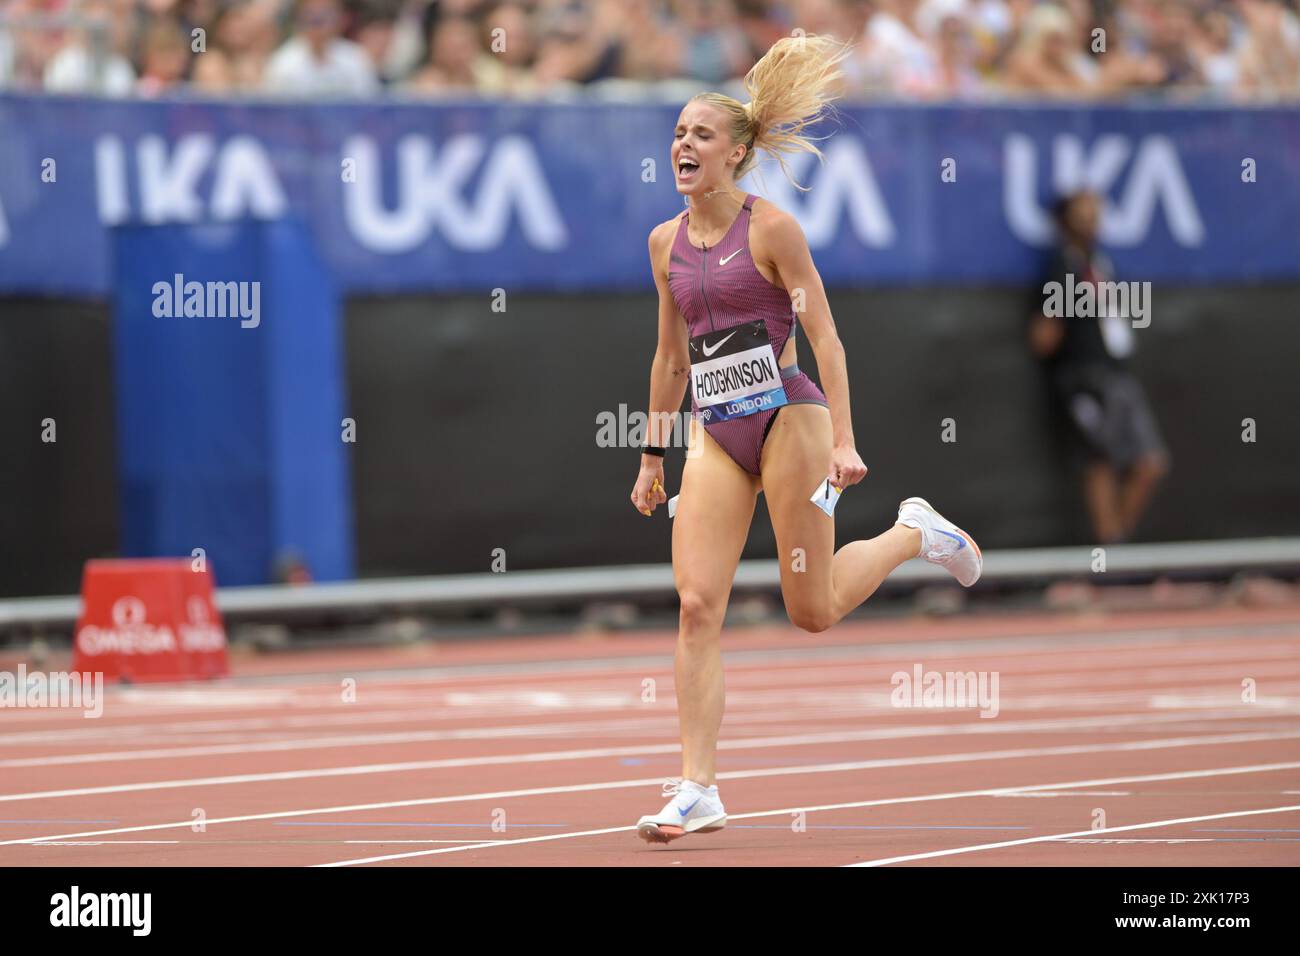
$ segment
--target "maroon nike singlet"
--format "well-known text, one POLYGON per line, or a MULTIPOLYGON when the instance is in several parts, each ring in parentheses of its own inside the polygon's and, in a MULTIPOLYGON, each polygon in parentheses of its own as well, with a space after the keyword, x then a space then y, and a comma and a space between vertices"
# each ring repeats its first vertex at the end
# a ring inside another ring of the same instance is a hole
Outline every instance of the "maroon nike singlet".
MULTIPOLYGON (((742 209, 725 236, 712 247, 695 247, 688 239, 688 212, 680 218, 670 255, 669 286, 678 309, 686 321, 690 338, 702 336, 705 343, 710 342, 706 333, 724 332, 761 320, 777 361, 794 327, 796 316, 788 292, 773 285, 759 272, 750 255, 748 237, 750 218, 755 196, 747 193, 742 209)), ((704 421, 705 430, 745 471, 759 476, 763 442, 779 407, 721 421, 704 421)), ((785 391, 786 404, 818 404, 829 407, 823 392, 794 365, 780 370, 780 382, 785 391)), ((692 414, 700 418, 700 406, 692 388, 692 414)), ((693 364, 701 357, 691 354, 693 364)))

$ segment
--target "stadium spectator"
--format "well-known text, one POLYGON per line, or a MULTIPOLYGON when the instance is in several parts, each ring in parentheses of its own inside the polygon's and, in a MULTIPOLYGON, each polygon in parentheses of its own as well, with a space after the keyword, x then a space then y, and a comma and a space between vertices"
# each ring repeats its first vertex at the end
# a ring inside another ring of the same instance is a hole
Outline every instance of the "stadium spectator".
POLYGON ((439 19, 433 28, 428 44, 428 59, 409 84, 411 91, 426 93, 470 93, 478 91, 481 73, 479 66, 481 58, 488 55, 482 50, 477 29, 469 19, 461 17, 439 19))
POLYGON ((977 49, 969 19, 970 11, 966 0, 926 0, 917 10, 916 21, 920 35, 932 48, 934 55, 927 71, 905 73, 901 80, 901 92, 924 99, 967 99, 981 96, 985 86, 976 68, 977 49))
POLYGON ((491 9, 483 18, 485 55, 480 58, 480 75, 481 89, 487 93, 510 96, 532 96, 540 91, 532 69, 537 53, 537 45, 533 21, 524 7, 516 3, 506 3, 491 9))
POLYGON ((1128 540, 1169 464, 1163 441, 1143 389, 1128 363, 1135 344, 1129 315, 1103 313, 1098 283, 1113 282, 1113 268, 1096 246, 1101 204, 1097 194, 1084 190, 1062 197, 1054 208, 1058 239, 1047 280, 1066 292, 1065 304, 1070 305, 1069 290, 1091 282, 1097 307, 1075 316, 1071 307, 1064 317, 1045 307, 1045 286, 1036 287, 1028 326, 1031 351, 1046 363, 1053 395, 1068 417, 1074 450, 1085 459, 1084 482, 1085 499, 1096 540, 1104 544, 1128 540))
MULTIPOLYGON (((384 13, 393 15, 391 32, 382 62, 375 61, 384 80, 393 86, 403 83, 416 71, 424 59, 428 34, 440 8, 425 0, 384 0, 384 13)), ((364 30, 364 17, 361 22, 364 30)))
POLYGON ((1297 98, 1300 94, 1300 22, 1291 8, 1281 0, 1237 0, 1235 7, 1242 20, 1244 36, 1239 52, 1242 88, 1259 98, 1297 98))
POLYGON ((137 91, 141 96, 151 97, 171 91, 183 83, 190 64, 190 43, 179 22, 167 17, 161 17, 151 23, 142 41, 141 62, 142 66, 141 75, 137 83, 137 91))
POLYGON ((776 41, 796 27, 811 35, 824 35, 856 43, 847 58, 840 63, 844 81, 838 94, 849 96, 860 95, 866 88, 867 66, 861 41, 873 11, 868 0, 790 0, 787 19, 782 20, 772 15, 761 21, 762 0, 752 0, 751 4, 738 3, 737 9, 742 12, 738 22, 750 45, 750 57, 755 61, 776 41), (765 29, 755 29, 759 22, 765 23, 765 29))
POLYGON ((736 83, 777 38, 799 30, 857 43, 846 63, 843 95, 955 100, 1003 97, 1091 99, 1120 96, 1197 97, 1265 102, 1300 99, 1300 0, 0 0, 0 89, 42 89, 124 96, 193 90, 222 96, 267 91, 288 96, 376 95, 385 85, 427 93, 506 96, 573 95, 596 85, 617 84, 622 95, 679 95, 686 86, 724 87, 736 83), (200 28, 205 36, 180 82, 135 81, 149 72, 144 59, 163 57, 153 25, 160 20, 178 21, 183 37, 200 28), (91 36, 88 21, 97 18, 108 27, 91 36))
MULTIPOLYGON (((530 69, 535 59, 537 46, 534 25, 527 9, 518 3, 504 3, 493 8, 485 17, 485 25, 489 32, 491 45, 498 37, 491 35, 499 31, 499 45, 489 47, 507 67, 515 71, 524 72, 530 69)), ((643 3, 629 5, 635 7, 645 7, 643 3)))
POLYGON ((262 88, 265 67, 278 37, 275 27, 275 6, 266 0, 235 0, 218 13, 206 32, 206 50, 194 57, 193 83, 201 91, 214 94, 227 94, 256 91, 262 88))
POLYGON ((745 37, 754 62, 779 39, 788 34, 796 24, 807 24, 806 31, 811 34, 818 33, 847 38, 861 36, 865 25, 866 5, 862 0, 792 0, 783 8, 766 0, 735 0, 736 24, 745 37), (826 7, 835 8, 831 15, 840 9, 844 10, 845 27, 838 29, 821 21, 827 16, 826 7), (861 20, 854 29, 853 17, 858 11, 862 12, 861 20))
POLYGON ((66 39, 45 66, 42 86, 51 93, 99 93, 110 96, 126 96, 134 89, 136 76, 128 56, 132 37, 132 23, 129 17, 114 16, 113 4, 108 0, 85 0, 78 9, 85 25, 67 32, 66 39))
POLYGON ((708 87, 716 87, 731 79, 744 75, 756 59, 743 30, 737 21, 730 0, 678 0, 674 3, 675 23, 673 28, 678 54, 676 75, 698 81, 708 87))
POLYGON ((1008 54, 1015 44, 1020 24, 1033 4, 1033 0, 972 0, 968 5, 968 22, 974 38, 977 68, 987 83, 992 81, 1002 72, 1008 54))
MULTIPOLYGON (((540 43, 535 71, 538 84, 544 89, 560 91, 621 76, 620 70, 625 42, 620 7, 607 2, 586 3, 570 0, 557 4, 540 7, 540 43)), ((636 38, 651 44, 662 42, 657 29, 650 37, 636 38)))
POLYGON ((914 77, 932 74, 936 68, 936 54, 926 42, 915 32, 913 19, 918 0, 876 0, 875 11, 867 22, 863 39, 866 82, 868 86, 885 92, 897 92, 914 77))
POLYGON ((667 10, 654 0, 630 0, 620 8, 618 17, 610 18, 610 32, 617 46, 618 56, 616 70, 617 77, 624 81, 653 83, 671 78, 676 75, 682 53, 680 37, 668 28, 670 21, 667 10))
POLYGON ((1051 4, 1034 7, 1023 22, 1016 45, 1009 54, 1004 87, 1010 92, 1028 95, 1081 98, 1093 92, 1096 84, 1089 76, 1089 69, 1081 50, 1079 26, 1064 8, 1051 4))
POLYGON ((401 65, 392 58, 399 20, 397 10, 388 2, 377 2, 365 5, 357 14, 355 20, 355 40, 375 69, 377 79, 382 84, 391 84, 401 73, 401 65))
POLYGON ((1208 90, 1224 95, 1229 94, 1238 86, 1241 76, 1239 58, 1234 47, 1234 32, 1233 21, 1222 8, 1213 8, 1205 12, 1200 29, 1192 36, 1191 51, 1198 64, 1198 71, 1208 90))
POLYGON ((0 0, 0 90, 11 89, 29 90, 42 87, 45 64, 57 48, 59 36, 55 32, 35 29, 28 22, 28 18, 43 11, 44 0, 0 0))
POLYGON ((516 57, 530 55, 526 22, 513 17, 511 9, 502 9, 500 19, 485 20, 482 29, 473 21, 464 17, 441 18, 434 25, 429 38, 427 58, 406 86, 407 91, 424 95, 522 95, 536 88, 536 84, 528 70, 513 68, 503 55, 514 43, 516 57), (488 46, 494 42, 502 53, 491 52, 488 46))
POLYGON ((1200 85, 1201 75, 1192 50, 1193 36, 1199 32, 1186 5, 1167 3, 1159 7, 1148 36, 1148 42, 1151 53, 1160 63, 1159 77, 1154 82, 1170 90, 1187 91, 1200 85))
POLYGON ((271 56, 265 71, 264 89, 275 94, 308 97, 352 96, 369 93, 379 88, 375 68, 359 45, 342 37, 342 8, 338 0, 297 0, 294 11, 294 35, 271 56))

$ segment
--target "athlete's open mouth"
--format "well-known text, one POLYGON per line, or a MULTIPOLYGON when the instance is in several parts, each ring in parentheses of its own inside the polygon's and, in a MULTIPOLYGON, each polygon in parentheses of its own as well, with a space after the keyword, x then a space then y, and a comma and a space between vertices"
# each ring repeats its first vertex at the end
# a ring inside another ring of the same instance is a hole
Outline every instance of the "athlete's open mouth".
POLYGON ((689 179, 698 172, 699 164, 693 159, 683 157, 679 160, 678 171, 679 179, 684 180, 689 179))

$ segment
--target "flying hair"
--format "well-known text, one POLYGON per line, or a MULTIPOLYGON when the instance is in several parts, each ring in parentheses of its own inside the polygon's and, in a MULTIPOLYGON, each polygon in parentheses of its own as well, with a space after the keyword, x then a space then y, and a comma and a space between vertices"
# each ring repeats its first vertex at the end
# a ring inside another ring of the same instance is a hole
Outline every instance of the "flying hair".
POLYGON ((756 162, 759 148, 774 157, 791 183, 801 190, 807 189, 794 178, 785 158, 799 152, 811 153, 824 160, 823 154, 807 131, 825 115, 838 95, 836 91, 842 75, 838 65, 851 52, 851 45, 824 35, 798 35, 779 39, 747 74, 743 82, 751 101, 744 103, 724 94, 713 92, 699 94, 691 99, 713 105, 727 114, 732 141, 746 145, 747 152, 734 171, 735 179, 741 178, 756 162))

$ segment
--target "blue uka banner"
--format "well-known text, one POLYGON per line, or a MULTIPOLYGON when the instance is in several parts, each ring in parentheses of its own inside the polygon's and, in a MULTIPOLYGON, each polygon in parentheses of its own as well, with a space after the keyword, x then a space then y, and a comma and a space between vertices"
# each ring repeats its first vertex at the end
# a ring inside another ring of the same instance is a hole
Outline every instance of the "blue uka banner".
MULTIPOLYGON (((305 222, 343 293, 455 290, 649 289, 646 237, 652 226, 682 209, 667 156, 678 109, 672 105, 499 103, 298 105, 196 101, 133 102, 0 95, 0 292, 108 297, 111 284, 109 230, 124 225, 173 225, 291 217, 305 222)), ((798 216, 826 284, 839 287, 909 284, 1003 284, 1033 281, 1050 235, 1047 205, 1056 192, 1088 183, 1106 196, 1101 237, 1120 273, 1128 278, 1191 283, 1295 279, 1300 272, 1300 111, 1288 109, 1014 106, 846 106, 821 126, 826 163, 802 156, 792 167, 811 191, 801 194, 768 162, 742 184, 798 216)))

